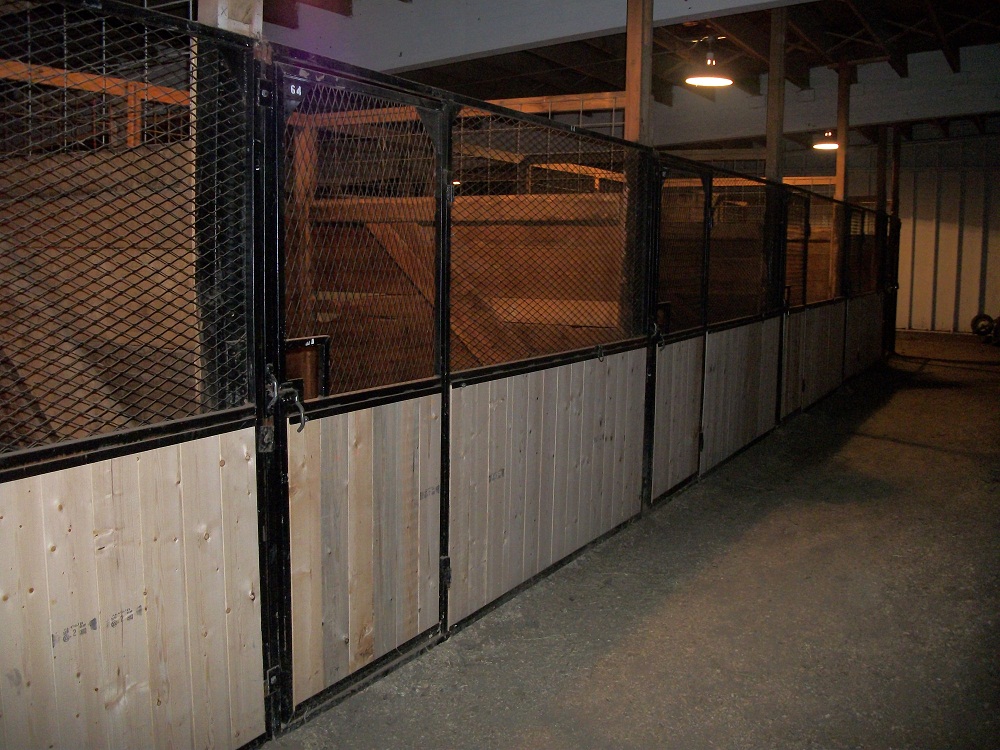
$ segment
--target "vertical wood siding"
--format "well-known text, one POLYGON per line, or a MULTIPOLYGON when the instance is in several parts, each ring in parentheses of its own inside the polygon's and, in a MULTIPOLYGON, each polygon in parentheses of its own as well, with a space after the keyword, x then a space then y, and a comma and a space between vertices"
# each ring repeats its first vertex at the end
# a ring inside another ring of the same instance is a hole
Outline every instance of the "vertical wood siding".
POLYGON ((652 489, 652 498, 658 497, 698 472, 699 459, 698 440, 701 429, 701 404, 704 369, 704 336, 673 343, 657 351, 652 489))
POLYGON ((640 511, 641 493, 645 349, 498 380, 455 388, 452 393, 451 430, 450 554, 453 574, 449 598, 448 624, 454 624, 640 511))
POLYGON ((871 366, 882 358, 882 320, 883 302, 881 294, 873 294, 848 300, 845 339, 844 379, 853 377, 871 366))
POLYGON ((293 694, 296 705, 437 624, 440 530, 440 396, 435 395, 308 421, 300 434, 293 425, 289 433, 289 468, 292 598, 293 694))
POLYGON ((781 319, 776 317, 768 320, 708 334, 706 344, 705 387, 702 421, 704 444, 700 461, 700 471, 704 473, 775 426, 779 345, 781 319))
POLYGON ((801 407, 807 408, 839 386, 843 379, 845 328, 845 301, 838 302, 809 309, 805 312, 805 330, 803 340, 803 373, 804 385, 801 407))
MULTIPOLYGON (((983 311, 995 316, 1000 310, 1000 188, 997 181, 996 153, 998 142, 995 137, 955 142, 904 145, 900 203, 901 236, 899 266, 899 289, 896 324, 898 328, 950 332, 969 332, 972 318, 983 311)), ((862 171, 859 176, 863 181, 868 173, 862 171)))
POLYGON ((791 313, 785 316, 782 371, 782 398, 780 415, 782 419, 803 408, 803 396, 805 388, 804 357, 804 339, 807 313, 803 310, 791 313))
POLYGON ((253 428, 0 484, 0 675, 0 735, 6 747, 170 748, 179 747, 237 748, 265 732, 258 560, 257 494, 253 428))

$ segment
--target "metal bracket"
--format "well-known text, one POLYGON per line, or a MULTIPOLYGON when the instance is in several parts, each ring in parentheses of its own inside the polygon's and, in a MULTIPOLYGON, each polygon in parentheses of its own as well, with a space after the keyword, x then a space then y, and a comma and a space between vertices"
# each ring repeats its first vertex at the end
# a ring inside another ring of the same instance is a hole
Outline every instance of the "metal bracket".
POLYGON ((266 671, 264 686, 265 695, 269 695, 273 692, 279 690, 280 672, 280 667, 275 666, 266 671))

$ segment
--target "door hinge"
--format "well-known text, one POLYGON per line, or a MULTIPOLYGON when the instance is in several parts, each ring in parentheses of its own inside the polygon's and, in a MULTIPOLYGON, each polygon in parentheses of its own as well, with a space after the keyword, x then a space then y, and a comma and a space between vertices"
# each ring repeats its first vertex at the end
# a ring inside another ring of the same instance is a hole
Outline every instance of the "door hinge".
POLYGON ((280 678, 281 672, 280 667, 275 666, 267 670, 265 677, 264 691, 266 696, 276 692, 280 689, 280 678))

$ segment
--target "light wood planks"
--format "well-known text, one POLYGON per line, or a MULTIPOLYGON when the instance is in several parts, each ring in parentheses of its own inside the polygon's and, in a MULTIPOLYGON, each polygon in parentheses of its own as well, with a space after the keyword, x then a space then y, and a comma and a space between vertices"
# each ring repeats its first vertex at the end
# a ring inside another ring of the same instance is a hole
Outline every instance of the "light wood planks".
POLYGON ((657 351, 652 495, 655 499, 698 472, 699 456, 699 434, 701 430, 701 401, 704 370, 704 335, 667 345, 657 351))
POLYGON ((807 309, 806 316, 803 349, 803 374, 805 385, 803 393, 802 408, 806 408, 837 388, 843 382, 843 368, 845 325, 845 301, 840 301, 835 303, 814 308, 807 309))
POLYGON ((447 622, 454 624, 637 513, 640 507, 645 369, 645 350, 635 351, 453 389, 451 410, 452 437, 449 553, 453 571, 447 622))
POLYGON ((803 394, 805 389, 804 372, 804 343, 806 311, 789 313, 785 318, 782 377, 783 378, 781 412, 782 419, 803 408, 803 394))
POLYGON ((850 378, 867 369, 882 358, 882 337, 883 333, 882 304, 882 295, 876 293, 848 300, 845 343, 844 378, 850 378))
POLYGON ((780 318, 772 318, 766 321, 708 334, 706 344, 704 401, 702 415, 703 448, 700 461, 700 471, 705 472, 770 430, 775 425, 780 318))
POLYGON ((264 733, 264 713, 259 594, 256 482, 252 428, 147 451, 0 485, 0 627, 3 633, 0 732, 6 747, 239 747, 264 733))
POLYGON ((440 530, 440 397, 435 395, 308 421, 302 433, 290 432, 289 448, 292 584, 293 696, 296 705, 437 624, 440 530))

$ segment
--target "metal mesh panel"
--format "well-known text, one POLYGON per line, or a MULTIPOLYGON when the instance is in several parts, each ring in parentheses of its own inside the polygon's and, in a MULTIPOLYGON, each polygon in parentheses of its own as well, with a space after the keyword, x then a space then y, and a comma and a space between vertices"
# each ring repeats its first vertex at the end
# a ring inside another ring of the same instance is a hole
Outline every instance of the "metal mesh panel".
POLYGON ((798 193, 787 193, 785 273, 785 303, 793 307, 805 304, 806 296, 808 224, 809 197, 798 193))
POLYGON ((850 295, 861 295, 876 292, 878 283, 878 272, 880 260, 878 244, 876 240, 876 212, 859 209, 852 209, 850 225, 851 229, 849 244, 850 250, 847 285, 850 295))
POLYGON ((833 299, 838 296, 840 285, 840 223, 842 219, 840 205, 831 200, 818 195, 811 195, 809 203, 809 223, 810 231, 808 243, 807 276, 807 304, 833 299))
POLYGON ((712 222, 708 281, 709 288, 708 319, 710 324, 761 314, 765 306, 767 290, 767 274, 765 232, 767 189, 764 183, 738 177, 714 176, 712 191, 712 222))
POLYGON ((316 86, 308 90, 287 123, 285 134, 285 258, 287 336, 292 337, 330 336, 330 394, 336 394, 413 380, 434 375, 434 309, 436 297, 435 156, 433 144, 416 109, 372 94, 343 88, 316 86))
POLYGON ((8 6, 0 21, 0 295, 0 453, 200 414, 245 403, 248 399, 245 270, 247 181, 244 166, 249 140, 241 51, 134 20, 127 21, 93 10, 23 2, 8 6))
POLYGON ((628 146, 482 111, 464 109, 454 125, 452 153, 455 196, 452 211, 451 349, 453 370, 508 362, 621 340, 637 334, 642 300, 639 238, 644 234, 634 224, 637 208, 628 201, 639 192, 640 155, 628 146))
POLYGON ((696 328, 704 324, 704 303, 705 207, 706 193, 701 177, 697 174, 671 169, 662 183, 659 254, 658 303, 669 305, 667 332, 673 332, 696 328))

